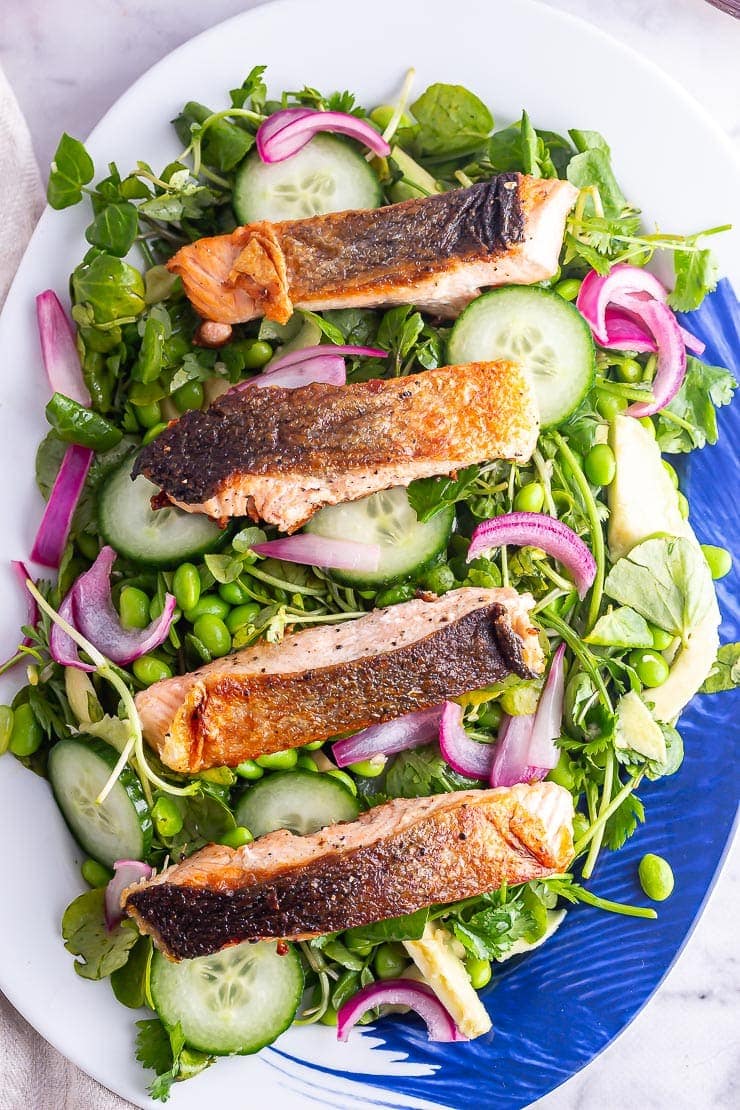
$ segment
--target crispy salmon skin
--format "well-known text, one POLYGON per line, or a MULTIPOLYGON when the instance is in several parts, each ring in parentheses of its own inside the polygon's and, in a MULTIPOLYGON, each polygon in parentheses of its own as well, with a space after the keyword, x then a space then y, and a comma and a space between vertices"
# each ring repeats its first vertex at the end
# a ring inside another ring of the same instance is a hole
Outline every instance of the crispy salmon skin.
POLYGON ((253 223, 226 235, 201 239, 180 249, 166 265, 180 276, 192 305, 204 319, 232 325, 263 316, 285 324, 295 308, 318 310, 352 307, 376 307, 410 303, 441 316, 457 315, 483 288, 504 284, 528 284, 549 278, 556 271, 566 217, 578 193, 568 181, 538 179, 514 173, 502 174, 472 186, 371 210, 341 212, 295 221, 253 223))
POLYGON ((283 829, 237 850, 213 844, 151 880, 124 890, 121 904, 164 953, 175 959, 198 957, 245 940, 304 939, 406 914, 433 904, 446 904, 498 888, 503 881, 513 885, 565 870, 572 854, 572 796, 559 785, 545 782, 502 789, 465 791, 415 799, 396 799, 369 811, 353 822, 330 826, 312 835, 299 837, 283 829))
POLYGON ((228 393, 204 411, 188 411, 140 451, 132 474, 143 474, 160 487, 171 501, 187 511, 205 513, 217 519, 246 515, 277 525, 282 531, 294 531, 323 506, 346 502, 423 477, 446 474, 470 464, 500 458, 526 462, 535 448, 538 432, 538 411, 534 390, 523 370, 511 362, 498 361, 439 368, 402 378, 373 380, 341 386, 316 383, 294 389, 275 387, 228 393))
POLYGON ((512 672, 526 678, 542 671, 543 659, 537 635, 530 622, 531 597, 509 589, 478 589, 458 588, 435 600, 416 600, 373 611, 356 620, 302 631, 276 644, 261 643, 218 660, 191 673, 158 682, 137 694, 136 704, 146 740, 172 770, 192 773, 218 765, 236 766, 243 760, 353 731, 423 708, 499 680, 512 672))

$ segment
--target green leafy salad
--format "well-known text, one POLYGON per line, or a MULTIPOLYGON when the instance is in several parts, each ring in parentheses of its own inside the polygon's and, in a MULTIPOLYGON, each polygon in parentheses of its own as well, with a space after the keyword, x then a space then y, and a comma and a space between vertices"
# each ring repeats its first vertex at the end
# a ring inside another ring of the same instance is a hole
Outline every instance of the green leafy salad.
MULTIPOLYGON (((46 778, 82 852, 85 892, 71 899, 60 926, 79 976, 108 980, 117 999, 138 1014, 137 1059, 155 1074, 150 1093, 166 1101, 173 1083, 194 1076, 225 1054, 256 1052, 293 1023, 335 1026, 359 991, 371 990, 360 1023, 378 1020, 383 999, 370 988, 399 978, 431 989, 458 1027, 502 962, 549 937, 572 902, 648 919, 654 908, 610 903, 588 890, 601 852, 619 850, 645 819, 640 784, 678 772, 684 754, 677 718, 694 692, 714 693, 740 685, 740 644, 718 645, 719 614, 712 581, 730 570, 728 552, 697 543, 676 472, 660 453, 684 454, 717 442, 717 407, 730 403, 735 383, 729 371, 703 362, 700 341, 680 328, 674 313, 694 310, 717 281, 708 241, 721 227, 684 235, 645 231, 638 208, 623 194, 604 136, 576 128, 563 135, 538 128, 527 115, 502 127, 473 91, 436 83, 413 99, 408 79, 397 104, 366 108, 348 91, 326 95, 307 87, 271 100, 259 65, 221 107, 188 102, 173 123, 184 152, 166 166, 96 167, 81 142, 64 134, 51 167, 47 196, 54 209, 89 203, 88 249, 70 276, 74 338, 53 292, 38 298, 42 348, 53 391, 35 468, 38 485, 48 504, 31 559, 51 568, 49 576, 26 584, 32 603, 22 643, 2 667, 28 676, 10 706, 0 707, 0 747, 46 778), (149 504, 158 488, 130 472, 137 454, 183 413, 203 409, 241 382, 300 363, 302 350, 344 360, 347 383, 408 376, 449 365, 508 357, 530 373, 540 409, 541 433, 529 462, 488 461, 318 511, 297 539, 377 546, 372 569, 307 565, 274 555, 275 528, 240 518, 223 527, 206 516, 149 504), (548 665, 536 679, 513 676, 454 698, 460 744, 487 765, 486 780, 450 764, 433 730, 404 750, 341 761, 333 737, 189 775, 172 771, 144 742, 134 699, 141 690, 263 641, 277 646, 290 632, 356 620, 368 612, 465 587, 511 587, 534 598, 532 615, 548 665), (576 811, 571 871, 298 943, 260 941, 174 964, 119 909, 123 888, 213 843, 237 849, 281 827, 304 836, 385 802, 546 778, 570 791, 576 811), (166 263, 183 245, 260 220, 276 221, 419 200, 489 181, 497 173, 568 182, 574 188, 557 271, 544 281, 486 291, 450 320, 413 306, 295 311, 286 325, 262 319, 225 327, 213 341, 166 263), (547 701, 549 757, 533 765, 528 744, 547 701), (283 143, 308 120, 314 131, 286 156, 264 160, 264 142, 283 143), (645 269, 658 251, 671 257, 676 280, 670 293, 645 269), (457 984, 450 994, 439 991, 444 966, 457 984)), ((651 855, 639 871, 650 900, 666 898, 674 883, 668 863, 651 855)))

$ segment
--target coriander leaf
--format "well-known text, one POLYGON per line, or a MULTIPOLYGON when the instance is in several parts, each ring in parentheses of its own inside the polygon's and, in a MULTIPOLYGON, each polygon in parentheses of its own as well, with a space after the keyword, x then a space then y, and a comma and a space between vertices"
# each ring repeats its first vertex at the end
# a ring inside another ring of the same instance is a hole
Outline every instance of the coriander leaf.
POLYGON ((349 345, 368 346, 373 344, 377 329, 377 317, 375 311, 359 308, 347 308, 343 309, 328 310, 323 313, 324 322, 332 324, 340 331, 343 337, 342 342, 349 345))
POLYGON ((685 537, 649 539, 633 548, 628 555, 618 560, 606 578, 604 589, 608 596, 640 613, 646 620, 684 639, 697 626, 710 610, 714 601, 714 591, 708 567, 699 546, 685 537))
POLYGON ((700 693, 715 693, 733 689, 740 686, 740 643, 730 643, 722 645, 719 649, 716 660, 709 675, 701 687, 700 693))
POLYGON ((484 103, 474 94, 462 86, 437 83, 430 86, 411 106, 411 112, 420 125, 416 141, 421 152, 427 156, 448 158, 472 152, 484 145, 493 127, 493 117, 484 103))
POLYGON ((253 67, 239 88, 230 90, 232 106, 243 109, 250 101, 252 110, 259 111, 264 105, 267 93, 266 84, 262 79, 267 67, 263 65, 258 65, 253 67))
POLYGON ((589 635, 585 637, 585 642, 600 646, 609 646, 621 648, 651 648, 653 644, 653 637, 646 620, 633 609, 623 605, 600 617, 589 635))
POLYGON ((403 752, 396 756, 386 774, 386 792, 393 797, 420 797, 434 794, 459 790, 478 785, 477 781, 468 779, 455 773, 442 757, 436 744, 421 747, 403 752))
POLYGON ((81 977, 89 979, 100 979, 108 976, 126 963, 131 949, 137 942, 139 935, 133 922, 125 922, 108 931, 105 921, 105 888, 100 888, 85 892, 73 901, 65 910, 62 920, 62 933, 67 950, 82 959, 75 960, 75 970, 81 977))
POLYGON ((452 921, 452 927, 455 937, 477 958, 501 959, 516 941, 536 932, 536 923, 530 911, 519 901, 506 903, 500 907, 489 907, 464 920, 460 918, 452 921))
MULTIPOLYGON (((711 292, 716 288, 718 277, 718 268, 710 249, 701 250, 677 250, 672 254, 676 281, 673 291, 669 294, 668 303, 675 311, 688 312, 695 310, 701 303, 707 293, 711 292)), ((693 243, 692 239, 686 242, 693 243)))
POLYGON ((173 1082, 186 1080, 198 1074, 212 1063, 214 1058, 186 1045, 180 1024, 167 1031, 159 1018, 137 1021, 136 1058, 144 1067, 155 1071, 157 1077, 150 1086, 149 1091, 153 1099, 168 1102, 173 1082))
POLYGON ((138 214, 134 205, 125 202, 108 204, 100 211, 85 232, 85 237, 90 244, 117 257, 124 257, 133 245, 138 229, 138 214))
POLYGON ((729 404, 737 384, 731 373, 722 367, 715 367, 689 356, 684 381, 677 395, 656 418, 656 436, 662 451, 672 453, 686 452, 717 442, 718 434, 716 408, 729 404), (671 413, 680 418, 681 424, 674 423, 664 412, 671 413))
POLYGON ((408 487, 408 499, 420 522, 424 523, 430 520, 441 511, 463 498, 478 475, 478 466, 472 465, 457 472, 457 478, 431 478, 414 480, 408 487))
POLYGON ((82 142, 70 136, 65 131, 61 138, 52 161, 47 189, 47 199, 52 208, 60 210, 78 203, 82 198, 82 188, 92 180, 94 173, 94 165, 82 142))
POLYGON ((622 847, 625 842, 635 831, 639 823, 644 822, 644 808, 641 801, 634 793, 630 793, 606 823, 604 835, 604 843, 607 848, 615 851, 622 847))
POLYGON ((171 1070, 173 1059, 172 1049, 169 1035, 162 1023, 158 1018, 136 1021, 137 1030, 135 1057, 145 1068, 154 1070, 158 1075, 171 1070))
POLYGON ((422 937, 429 915, 429 907, 425 907, 412 913, 380 921, 366 926, 362 926, 350 929, 344 935, 346 943, 352 947, 391 941, 417 940, 422 937))
POLYGON ((570 263, 575 258, 580 258, 584 261, 601 276, 606 276, 610 271, 611 263, 608 257, 591 244, 566 232, 564 239, 566 247, 566 263, 570 263))

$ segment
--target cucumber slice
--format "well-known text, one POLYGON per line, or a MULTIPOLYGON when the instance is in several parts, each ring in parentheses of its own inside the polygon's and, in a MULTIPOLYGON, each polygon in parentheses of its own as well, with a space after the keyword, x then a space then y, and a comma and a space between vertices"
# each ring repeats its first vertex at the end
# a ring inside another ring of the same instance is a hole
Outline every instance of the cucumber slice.
POLYGON ((377 543, 382 551, 377 571, 371 572, 343 571, 333 570, 329 572, 335 581, 358 588, 376 588, 417 576, 429 568, 446 548, 454 525, 454 509, 450 506, 425 523, 421 523, 409 501, 406 488, 399 486, 353 502, 327 507, 319 511, 305 527, 305 531, 332 539, 352 540, 367 543, 377 543))
POLYGON ((290 771, 271 774, 247 789, 237 804, 235 814, 238 825, 247 827, 256 838, 278 829, 286 829, 298 835, 307 835, 331 824, 355 820, 361 810, 357 800, 342 783, 330 775, 313 773, 308 771, 290 771))
POLYGON ((150 504, 151 497, 159 492, 157 487, 142 475, 131 481, 133 457, 126 460, 107 481, 99 494, 97 514, 99 530, 106 542, 120 554, 134 561, 153 566, 169 567, 189 558, 198 556, 217 547, 224 538, 224 531, 214 522, 202 514, 192 514, 173 507, 167 507, 153 511, 150 504))
POLYGON ((300 1003, 304 982, 300 959, 292 945, 285 955, 278 955, 275 941, 264 941, 256 943, 245 942, 214 954, 174 963, 155 951, 151 966, 150 989, 155 1009, 165 1026, 171 1029, 179 1025, 186 1042, 194 1048, 212 1055, 250 1054, 273 1042, 292 1022, 300 1003))
POLYGON ((236 174, 233 196, 234 211, 240 223, 245 224, 261 220, 275 221, 297 219, 350 209, 370 209, 379 207, 382 202, 382 192, 378 177, 361 152, 340 139, 327 135, 317 135, 298 153, 282 162, 271 164, 264 164, 255 150, 244 160, 236 174))
POLYGON ((102 806, 95 801, 117 763, 118 753, 101 739, 81 737, 63 739, 51 748, 48 761, 48 772, 54 796, 71 831, 80 845, 88 855, 109 867, 118 859, 145 860, 152 843, 152 821, 139 779, 129 767, 124 767, 102 806))
POLYGON ((506 286, 487 292, 470 303, 455 323, 448 340, 447 355, 450 364, 505 358, 518 363, 530 374, 537 394, 542 429, 558 425, 573 413, 593 384, 595 372, 595 348, 589 327, 575 306, 552 291, 538 287, 506 286))

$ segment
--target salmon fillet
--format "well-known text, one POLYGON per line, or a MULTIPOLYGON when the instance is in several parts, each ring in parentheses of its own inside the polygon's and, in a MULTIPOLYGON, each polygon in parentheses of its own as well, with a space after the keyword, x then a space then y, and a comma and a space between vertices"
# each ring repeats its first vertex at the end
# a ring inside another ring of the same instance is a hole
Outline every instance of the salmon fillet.
POLYGON ((260 222, 236 229, 232 234, 201 239, 180 249, 166 265, 181 277, 188 297, 198 313, 207 320, 231 324, 263 316, 285 324, 296 307, 313 310, 353 307, 375 307, 412 303, 437 315, 454 316, 486 287, 507 284, 527 284, 546 279, 556 272, 566 216, 576 199, 577 189, 566 181, 538 179, 514 173, 502 174, 472 186, 371 210, 338 212, 296 221, 260 222))
POLYGON ((542 670, 543 659, 536 632, 530 622, 531 597, 509 589, 477 589, 468 587, 454 590, 435 600, 419 599, 373 611, 357 620, 306 630, 285 638, 280 644, 262 643, 215 661, 191 673, 158 682, 135 696, 144 736, 166 765, 177 771, 194 773, 218 765, 235 766, 246 759, 350 732, 424 708, 501 679, 512 672, 528 678, 542 670))
POLYGON ((406 914, 430 905, 450 903, 497 889, 502 883, 517 884, 564 871, 573 853, 572 830, 573 808, 571 795, 559 785, 544 782, 489 790, 470 790, 416 799, 397 799, 372 809, 353 822, 334 825, 302 838, 282 829, 239 849, 210 845, 155 878, 125 889, 120 903, 165 954, 174 959, 194 958, 246 940, 277 939, 301 940, 406 914))
POLYGON ((282 531, 293 532, 323 506, 356 500, 377 491, 408 483, 417 478, 446 474, 467 465, 498 458, 527 461, 535 447, 538 433, 538 410, 533 388, 524 372, 512 363, 501 361, 440 368, 401 378, 369 381, 341 386, 316 383, 294 389, 275 387, 226 393, 205 411, 188 411, 139 452, 132 475, 145 474, 180 508, 220 519, 245 515, 277 525, 282 531))

